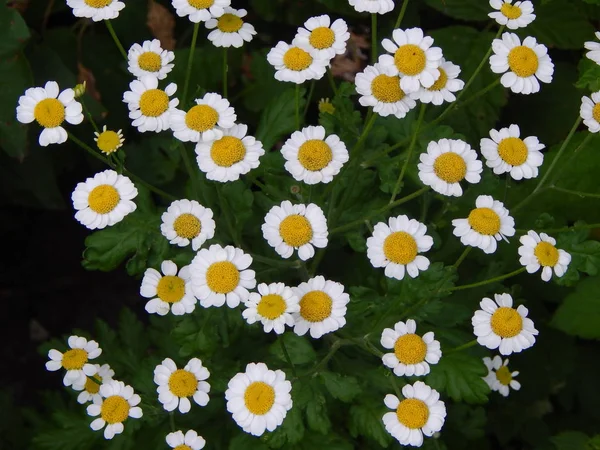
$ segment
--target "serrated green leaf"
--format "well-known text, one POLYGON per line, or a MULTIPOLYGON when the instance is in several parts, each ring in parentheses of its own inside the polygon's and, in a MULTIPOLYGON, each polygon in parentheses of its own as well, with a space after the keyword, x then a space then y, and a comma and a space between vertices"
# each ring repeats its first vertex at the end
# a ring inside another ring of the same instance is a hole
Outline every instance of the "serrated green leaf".
POLYGON ((464 20, 476 20, 480 21, 488 19, 487 15, 490 11, 489 3, 478 0, 446 0, 442 1, 438 0, 426 0, 427 5, 451 17, 464 20))
POLYGON ((568 295, 553 316, 551 323, 552 326, 568 334, 588 339, 600 339, 600 328, 598 325, 600 322, 600 297, 597 292, 600 292, 600 276, 586 278, 577 285, 574 292, 568 295))
POLYGON ((585 57, 580 60, 578 65, 579 77, 575 85, 577 88, 584 89, 594 92, 600 91, 600 65, 585 57))
MULTIPOLYGON (((282 339, 293 363, 297 365, 307 364, 316 360, 316 354, 308 338, 291 333, 285 333, 277 338, 282 339)), ((287 361, 283 352, 280 342, 274 342, 269 349, 271 354, 272 354, 282 361, 287 361)))
POLYGON ((325 387, 332 397, 333 397, 344 402, 350 403, 362 391, 356 378, 331 372, 321 372, 319 375, 323 382, 325 387))
POLYGON ((360 435, 373 439, 382 447, 387 447, 393 438, 385 431, 382 420, 384 412, 383 400, 380 405, 371 400, 361 404, 355 404, 350 407, 349 414, 349 420, 348 427, 352 436, 357 437, 360 435))
POLYGON ((327 434, 331 428, 331 423, 328 416, 327 406, 326 401, 323 395, 316 392, 312 399, 308 404, 306 408, 306 416, 308 428, 322 434, 327 434))
POLYGON ((566 0, 553 0, 552 2, 542 5, 536 6, 536 18, 528 27, 528 32, 537 38, 538 42, 550 47, 555 47, 563 49, 579 49, 583 47, 584 41, 593 39, 594 28, 588 19, 580 1, 566 0))
MULTIPOLYGON (((269 103, 262 113, 256 133, 256 139, 261 141, 266 152, 269 152, 276 142, 287 134, 296 130, 296 88, 290 88, 283 92, 269 103)), ((301 88, 299 94, 299 109, 301 114, 305 104, 305 100, 306 88, 301 88)))
POLYGON ((557 450, 588 450, 587 441, 588 443, 589 437, 585 434, 578 431, 566 431, 552 437, 551 440, 557 450))

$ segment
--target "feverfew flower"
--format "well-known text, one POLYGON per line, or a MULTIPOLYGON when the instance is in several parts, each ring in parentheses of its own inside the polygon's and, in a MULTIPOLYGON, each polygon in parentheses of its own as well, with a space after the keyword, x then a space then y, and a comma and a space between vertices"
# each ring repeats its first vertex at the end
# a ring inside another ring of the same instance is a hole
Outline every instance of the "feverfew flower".
POLYGON ((493 359, 484 356, 483 361, 488 370, 488 375, 482 379, 487 383, 491 390, 499 392, 502 396, 507 397, 509 394, 511 388, 514 390, 520 390, 521 384, 514 379, 519 373, 518 371, 511 372, 508 368, 508 358, 503 361, 500 356, 496 355, 493 359))
POLYGON ((128 417, 135 418, 141 418, 143 414, 141 408, 137 406, 141 401, 140 395, 136 394, 131 386, 126 385, 120 381, 112 380, 100 386, 100 400, 95 402, 87 407, 87 414, 91 416, 101 416, 91 422, 90 427, 92 430, 96 431, 106 426, 104 433, 105 439, 111 439, 117 434, 121 434, 125 428, 123 424, 128 417))
MULTIPOLYGON (((591 41, 586 41, 583 46, 588 50, 590 50, 586 53, 586 57, 593 61, 597 64, 600 64, 600 43, 591 41)), ((596 39, 600 39, 600 32, 595 32, 596 39)))
POLYGON ((178 274, 177 265, 171 261, 166 260, 161 263, 161 270, 162 274, 153 268, 146 269, 141 284, 140 293, 143 297, 152 299, 146 303, 145 308, 147 312, 164 316, 170 311, 175 315, 181 315, 192 312, 195 308, 196 300, 191 291, 191 286, 190 282, 191 276, 189 266, 185 266, 180 269, 178 274))
POLYGON ((245 304, 246 309, 243 311, 242 315, 249 325, 257 322, 261 322, 265 333, 273 331, 278 334, 283 334, 286 325, 292 327, 294 323, 293 313, 299 312, 299 299, 294 293, 292 289, 286 286, 282 283, 274 283, 268 284, 262 283, 257 286, 258 293, 252 292, 245 304))
POLYGON ((158 79, 154 76, 143 76, 139 80, 135 80, 130 83, 130 87, 131 91, 126 91, 123 96, 123 101, 127 104, 129 111, 129 117, 133 120, 132 125, 136 127, 140 133, 148 131, 159 132, 170 128, 170 120, 172 114, 179 102, 177 98, 169 99, 177 90, 176 84, 171 83, 163 90, 158 88, 158 79))
POLYGON ((90 402, 98 403, 101 400, 101 396, 99 392, 100 386, 112 380, 115 373, 108 364, 101 365, 95 363, 96 373, 93 378, 87 377, 84 384, 73 384, 72 387, 75 391, 81 391, 77 398, 78 403, 83 404, 90 402), (97 382, 100 381, 101 385, 97 382))
POLYGON ((107 130, 107 126, 105 124, 101 132, 94 132, 95 136, 94 140, 99 150, 106 155, 112 154, 122 147, 124 142, 124 138, 121 130, 116 131, 107 130))
POLYGON ((533 13, 534 9, 531 1, 520 1, 506 0, 490 0, 490 6, 498 11, 496 11, 488 14, 489 17, 495 20, 498 24, 503 25, 512 30, 525 27, 534 21, 537 16, 533 13))
POLYGON ((216 18, 212 18, 205 22, 206 29, 214 30, 209 33, 208 38, 215 47, 233 47, 237 48, 242 47, 244 42, 250 42, 256 34, 255 28, 241 19, 247 15, 247 11, 244 9, 237 10, 226 6, 224 14, 216 18))
POLYGON ((178 431, 170 433, 166 436, 166 442, 172 449, 179 450, 200 450, 204 448, 206 441, 193 430, 188 430, 184 435, 183 431, 178 430, 178 431))
POLYGON ((314 49, 318 57, 331 59, 337 54, 344 54, 346 51, 346 43, 350 37, 347 24, 343 19, 336 19, 332 24, 329 15, 322 15, 309 18, 304 24, 304 28, 300 27, 294 41, 304 45, 308 45, 314 49))
POLYGON ((114 0, 67 0, 67 5, 73 9, 73 15, 77 17, 90 18, 95 22, 117 18, 121 10, 125 8, 125 2, 114 0))
POLYGON ((178 16, 183 17, 188 16, 189 20, 194 23, 205 22, 212 18, 221 16, 224 12, 226 7, 230 6, 231 2, 230 0, 172 0, 172 4, 175 9, 178 16))
POLYGON ((600 130, 600 92, 596 92, 591 94, 591 98, 584 96, 582 98, 582 103, 580 109, 580 115, 583 120, 583 122, 588 128, 590 132, 594 133, 598 133, 600 130))
POLYGON ((358 12, 364 12, 380 14, 386 14, 394 9, 394 0, 349 0, 349 4, 358 12))
POLYGON ((89 341, 82 337, 72 335, 68 339, 69 350, 64 353, 59 352, 58 350, 52 349, 48 352, 49 361, 45 364, 47 371, 56 371, 63 368, 67 371, 62 381, 65 386, 78 385, 86 384, 87 376, 94 376, 97 372, 97 366, 88 362, 98 357, 102 352, 96 341, 89 341))
POLYGON ((193 251, 197 251, 205 241, 214 237, 215 229, 215 223, 212 210, 201 205, 197 201, 193 200, 182 199, 173 201, 168 208, 161 216, 161 233, 168 239, 170 243, 182 247, 187 246, 191 243, 193 251))
POLYGON ((539 234, 532 230, 520 238, 521 245, 518 249, 518 252, 521 257, 519 261, 522 265, 526 267, 528 273, 534 273, 543 267, 541 276, 542 280, 547 282, 551 279, 553 270, 557 277, 562 277, 566 272, 571 261, 571 255, 564 250, 556 248, 556 240, 544 233, 539 234))
POLYGON ((209 371, 204 367, 201 360, 197 358, 190 359, 183 369, 178 369, 176 365, 172 359, 166 358, 154 369, 154 381, 157 385, 158 400, 163 406, 166 411, 172 411, 177 408, 181 414, 189 412, 191 408, 190 396, 200 406, 206 406, 209 401, 210 384, 206 382, 210 375, 209 371))
POLYGON ((207 93, 201 98, 195 100, 196 104, 187 111, 174 109, 171 115, 170 124, 174 137, 184 142, 192 142, 209 141, 223 137, 223 130, 233 127, 237 117, 234 110, 230 105, 229 101, 218 94, 214 93, 207 93))
POLYGON ((175 58, 174 52, 162 49, 160 41, 157 38, 152 40, 144 41, 141 45, 136 43, 131 46, 128 52, 128 70, 136 77, 140 78, 144 76, 152 76, 156 77, 160 80, 164 79, 174 66, 172 62, 175 58))
POLYGON ((315 50, 307 44, 302 44, 295 41, 290 45, 280 40, 275 47, 271 49, 267 56, 267 60, 276 70, 275 75, 275 79, 279 81, 290 82, 301 84, 307 80, 320 79, 325 74, 327 65, 329 64, 329 58, 319 57, 315 50))
POLYGON ((440 75, 433 85, 427 88, 423 88, 418 91, 418 98, 423 103, 431 103, 435 105, 441 105, 444 101, 450 103, 456 100, 454 93, 463 89, 465 82, 457 78, 461 71, 460 67, 442 58, 440 66, 438 68, 440 75))

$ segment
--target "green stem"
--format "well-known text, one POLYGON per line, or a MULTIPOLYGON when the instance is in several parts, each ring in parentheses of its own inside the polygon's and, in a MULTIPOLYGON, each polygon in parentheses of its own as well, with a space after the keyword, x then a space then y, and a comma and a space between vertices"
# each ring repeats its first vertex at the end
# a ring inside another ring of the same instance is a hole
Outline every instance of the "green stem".
POLYGON ((291 267, 298 267, 297 261, 278 260, 273 258, 265 257, 260 255, 254 254, 250 254, 253 259, 258 262, 266 264, 272 266, 278 266, 290 268, 291 267))
POLYGON ((334 77, 330 67, 327 68, 327 73, 329 82, 332 89, 333 94, 334 98, 337 94, 337 89, 334 77))
POLYGON ((296 368, 293 362, 292 361, 284 341, 282 335, 277 334, 277 340, 279 341, 281 348, 287 362, 290 366, 294 377, 297 377, 297 373, 296 368))
POLYGON ((169 420, 171 431, 174 432, 176 431, 175 420, 173 411, 169 412, 169 420))
POLYGON ((306 115, 314 92, 316 82, 315 81, 317 80, 312 80, 310 86, 307 99, 302 115, 303 119, 306 115))
POLYGON ((377 61, 377 49, 378 45, 377 38, 377 14, 373 13, 371 16, 371 58, 373 64, 377 61))
POLYGON ((477 345, 478 343, 476 339, 475 339, 464 344, 446 351, 445 350, 445 354, 447 354, 461 351, 472 347, 477 345))
POLYGON ((227 51, 228 47, 223 47, 223 97, 227 99, 228 91, 228 55, 227 51))
POLYGON ((194 198, 198 201, 201 197, 200 194, 200 190, 198 185, 198 181, 197 177, 195 173, 185 146, 183 142, 179 141, 179 145, 181 156, 184 162, 184 164, 188 173, 194 194, 194 198))
POLYGON ((112 38, 125 60, 128 61, 128 55, 117 36, 110 20, 106 20, 104 21, 110 34, 112 38))
POLYGON ((555 186, 551 186, 550 189, 568 194, 574 195, 585 198, 585 197, 596 198, 600 198, 600 194, 596 193, 591 193, 574 190, 573 190, 562 188, 555 186))
POLYGON ((452 292, 462 290, 479 287, 482 286, 504 280, 522 273, 526 271, 526 267, 522 267, 512 272, 489 279, 478 282, 465 285, 456 286, 452 288, 448 289, 448 292, 452 292))
POLYGON ((87 107, 82 96, 82 97, 78 98, 82 106, 83 110, 88 117, 89 120, 93 127, 96 132, 100 133, 100 130, 95 121, 93 117, 87 107))
POLYGON ((405 14, 409 1, 410 0, 404 0, 404 1, 398 16, 394 25, 394 29, 395 29, 399 28, 405 14))
POLYGON ((457 260, 453 265, 454 269, 458 269, 458 268, 471 251, 473 247, 467 246, 457 260))
POLYGON ((182 103, 184 107, 188 104, 188 97, 189 81, 190 81, 196 44, 199 30, 200 22, 194 24, 194 28, 191 45, 189 53, 183 90, 182 103))
POLYGON ((336 339, 331 346, 329 351, 317 365, 312 369, 299 377, 305 377, 316 373, 328 363, 328 362, 342 346, 347 345, 352 342, 340 339, 336 339))
POLYGON ((95 383, 99 385, 102 385, 102 381, 97 378, 94 376, 88 376, 87 378, 95 383))
POLYGON ((300 84, 296 84, 295 91, 295 118, 296 130, 299 130, 300 128, 300 84))
POLYGON ((242 246, 240 241, 238 238, 229 209, 229 205, 227 204, 226 200, 222 195, 220 190, 220 186, 216 186, 217 195, 220 207, 222 212, 225 217, 225 221, 229 230, 230 235, 232 240, 237 247, 241 248, 242 246))

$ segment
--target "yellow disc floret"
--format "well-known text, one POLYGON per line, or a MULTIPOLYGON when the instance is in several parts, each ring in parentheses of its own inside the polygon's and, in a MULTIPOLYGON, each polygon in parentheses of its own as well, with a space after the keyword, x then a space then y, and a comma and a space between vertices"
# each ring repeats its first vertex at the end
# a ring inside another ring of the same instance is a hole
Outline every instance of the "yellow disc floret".
POLYGON ((525 78, 535 74, 539 65, 539 60, 534 50, 526 46, 518 46, 509 51, 508 58, 508 63, 511 70, 513 72, 520 77, 525 78))
POLYGON ((499 307, 493 314, 491 318, 491 328, 495 334, 503 338, 510 338, 518 335, 523 330, 523 321, 521 316, 515 308, 505 307, 499 307))
POLYGON ((332 160, 332 151, 329 145, 324 141, 316 139, 311 139, 303 143, 300 147, 298 153, 298 159, 301 165, 306 169, 310 171, 319 171, 326 167, 332 160))
POLYGON ((417 244, 413 236, 405 232, 402 231, 398 232, 394 232, 385 238, 383 245, 383 251, 386 258, 393 263, 404 265, 408 264, 415 260, 418 252, 417 244))
POLYGON ((226 33, 233 33, 238 31, 243 27, 243 22, 241 18, 234 14, 229 13, 225 13, 217 19, 217 27, 221 32, 226 33))
POLYGON ((507 366, 501 366, 496 372, 496 377, 501 384, 507 386, 509 385, 512 380, 512 375, 507 366))
POLYGON ((84 0, 84 3, 89 6, 93 8, 103 8, 109 5, 114 1, 112 0, 84 0))
POLYGON ((206 277, 207 284, 212 291, 218 293, 226 294, 233 291, 238 286, 240 278, 239 270, 237 268, 234 264, 228 261, 220 261, 212 264, 207 268, 206 277))
POLYGON ((297 47, 292 47, 288 50, 287 50, 283 57, 283 62, 287 69, 294 71, 301 71, 306 69, 312 64, 313 60, 310 54, 306 51, 297 47))
POLYGON ((114 152, 119 149, 122 145, 121 138, 118 133, 113 131, 108 130, 100 133, 96 140, 97 146, 102 152, 106 154, 110 154, 114 152))
POLYGON ((64 353, 62 359, 62 365, 64 369, 69 370, 81 370, 88 360, 88 354, 85 350, 81 349, 71 349, 64 353))
POLYGON ((273 387, 266 383, 261 381, 257 381, 250 384, 246 389, 244 396, 244 402, 247 409, 254 415, 265 415, 270 411, 275 401, 275 391, 273 387))
MULTIPOLYGON (((90 377, 86 377, 86 381, 84 386, 84 390, 89 393, 92 394, 96 394, 99 392, 100 384, 99 384, 91 378, 90 377)), ((95 378, 97 378, 101 383, 102 379, 99 375, 97 375, 96 373, 95 378)))
POLYGON ((318 104, 318 109, 320 113, 327 113, 333 115, 335 112, 335 108, 333 104, 331 103, 329 98, 324 98, 326 99, 320 99, 320 100, 318 104))
POLYGON ((169 99, 167 94, 163 90, 157 89, 150 89, 141 94, 139 105, 140 105, 140 109, 143 115, 149 117, 158 117, 167 111, 169 107, 169 99))
POLYGON ((161 56, 154 52, 148 51, 141 54, 138 59, 138 64, 141 69, 150 72, 157 72, 161 69, 162 65, 161 56))
POLYGON ((542 241, 536 245, 534 250, 534 254, 538 260, 541 265, 547 267, 554 267, 558 263, 559 257, 559 253, 555 246, 547 242, 542 241))
POLYGON ((163 276, 159 281, 157 287, 157 296, 163 301, 169 303, 175 303, 180 301, 184 297, 185 293, 185 281, 181 278, 177 276, 163 276))
POLYGON ((402 100, 406 95, 400 87, 400 78, 397 76, 390 76, 383 74, 379 74, 372 80, 371 87, 372 95, 379 101, 385 103, 394 103, 402 100))
POLYGON ((293 247, 297 248, 310 242, 313 236, 312 226, 306 217, 295 214, 294 215, 290 215, 281 221, 279 228, 279 232, 281 237, 285 243, 293 247))
POLYGON ((121 396, 117 395, 106 397, 101 406, 101 418, 108 424, 112 424, 124 422, 127 418, 129 414, 130 406, 128 402, 121 396))
POLYGON ((503 161, 513 166, 520 166, 526 162, 528 155, 528 148, 522 139, 514 137, 511 137, 502 139, 498 146, 498 152, 503 161))
POLYGON ((188 397, 192 396, 196 393, 198 385, 198 381, 196 377, 192 372, 182 369, 178 369, 171 374, 168 381, 169 390, 177 397, 188 397))
POLYGON ((104 184, 95 187, 88 195, 88 203, 90 209, 99 214, 108 214, 116 208, 120 200, 120 196, 116 188, 110 185, 104 184))
POLYGON ((457 183, 463 180, 467 172, 467 166, 462 156, 452 152, 448 152, 442 154, 436 158, 433 167, 435 173, 439 178, 448 183, 457 183))
POLYGON ((420 363, 424 361, 427 353, 427 345, 420 336, 413 334, 406 334, 399 337, 396 341, 394 347, 394 353, 399 362, 406 365, 411 365, 420 363))
POLYGON ((600 123, 600 103, 596 103, 593 108, 592 113, 592 115, 595 121, 600 123))
POLYGON ((34 116, 39 125, 45 128, 54 128, 61 125, 65 118, 65 107, 59 100, 52 98, 46 98, 46 99, 39 101, 34 108, 34 116))
POLYGON ((426 68, 426 54, 419 46, 412 44, 407 44, 399 47, 394 56, 394 61, 397 68, 403 75, 414 76, 419 74, 426 68))
POLYGON ((421 400, 413 398, 409 398, 401 401, 397 408, 396 413, 398 421, 409 429, 417 429, 421 428, 426 424, 429 417, 429 409, 426 403, 421 400))
POLYGON ((446 72, 441 67, 437 69, 440 71, 440 75, 438 78, 431 87, 427 88, 427 90, 432 91, 439 91, 446 87, 446 85, 448 81, 448 77, 446 72))
POLYGON ((219 114, 215 109, 207 105, 195 105, 186 113, 185 122, 188 128, 198 132, 204 132, 214 128, 219 119, 219 114))
POLYGON ((222 138, 215 141, 213 143, 210 150, 210 154, 212 159, 215 164, 221 167, 230 167, 243 160, 246 155, 246 149, 241 139, 233 136, 223 136, 222 138))
POLYGON ((333 302, 330 296, 324 292, 319 290, 307 292, 302 298, 299 303, 300 307, 300 314, 302 318, 309 322, 321 322, 331 316, 333 302))
POLYGON ((330 48, 335 41, 335 34, 330 28, 326 27, 317 27, 310 33, 309 40, 310 45, 315 48, 320 50, 330 48))
POLYGON ((493 236, 500 232, 501 225, 501 221, 499 216, 492 208, 477 208, 471 211, 468 217, 468 222, 472 229, 478 233, 484 235, 493 236))
POLYGON ((501 13, 506 17, 512 20, 517 19, 522 16, 522 11, 520 7, 518 6, 507 3, 504 3, 501 8, 501 13))
POLYGON ((197 9, 205 9, 209 8, 214 4, 214 0, 188 0, 189 4, 193 7, 197 9))
POLYGON ((281 316, 285 311, 287 306, 285 301, 281 295, 275 294, 268 294, 263 296, 257 306, 257 310, 258 314, 267 319, 273 320, 281 316))
POLYGON ((173 224, 174 231, 176 232, 178 236, 184 238, 188 239, 192 239, 196 237, 200 234, 201 230, 201 221, 197 217, 192 214, 188 213, 183 213, 176 218, 173 224))

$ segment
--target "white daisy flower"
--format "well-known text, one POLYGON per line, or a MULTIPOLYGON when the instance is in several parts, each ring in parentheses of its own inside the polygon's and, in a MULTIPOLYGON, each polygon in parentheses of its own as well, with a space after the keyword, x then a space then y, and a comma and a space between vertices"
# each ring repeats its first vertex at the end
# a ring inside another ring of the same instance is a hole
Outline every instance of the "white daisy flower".
POLYGON ((149 313, 164 316, 170 311, 175 315, 182 315, 194 311, 197 299, 193 296, 190 282, 191 278, 190 270, 189 266, 184 266, 178 271, 177 265, 171 261, 166 260, 161 263, 161 270, 162 274, 153 268, 146 269, 141 284, 140 293, 143 297, 152 299, 146 303, 145 309, 149 313))
POLYGON ((534 21, 537 16, 533 13, 534 9, 531 1, 515 1, 513 4, 513 0, 490 0, 490 6, 498 11, 496 11, 488 14, 488 16, 496 21, 500 25, 504 25, 509 29, 514 30, 525 27, 534 21))
POLYGON ((285 379, 285 373, 280 370, 271 370, 263 363, 249 363, 246 367, 245 372, 236 374, 229 382, 225 395, 227 402, 227 410, 231 413, 234 420, 244 431, 255 436, 261 436, 266 431, 274 431, 283 421, 288 411, 292 408, 291 383, 285 379))
POLYGON ((419 171, 418 176, 423 183, 442 195, 460 197, 463 193, 460 182, 464 180, 473 184, 478 183, 481 179, 481 174, 483 170, 481 161, 477 159, 477 152, 471 148, 469 144, 462 140, 448 139, 441 139, 437 142, 433 141, 428 144, 427 152, 420 155, 419 171))
POLYGON ((416 93, 406 94, 400 86, 401 83, 400 78, 392 67, 386 66, 376 63, 372 66, 367 66, 364 71, 356 74, 355 81, 357 93, 361 95, 358 102, 363 106, 372 106, 374 112, 383 117, 394 115, 400 119, 404 118, 408 112, 416 106, 416 93))
POLYGON ((97 366, 88 362, 98 357, 102 352, 96 341, 89 341, 82 337, 72 335, 68 339, 69 350, 64 353, 52 348, 48 353, 49 361, 44 365, 48 371, 56 371, 62 368, 66 370, 62 383, 66 386, 86 384, 87 376, 94 376, 97 372, 97 366))
POLYGON ((431 236, 426 235, 427 226, 414 219, 410 219, 405 215, 388 218, 388 224, 380 222, 373 227, 373 235, 367 239, 367 255, 373 267, 384 267, 386 277, 402 280, 406 272, 412 279, 419 275, 419 271, 427 270, 430 264, 426 257, 419 254, 430 250, 433 245, 433 240, 431 236))
POLYGON ((190 359, 183 369, 178 369, 173 360, 169 358, 165 358, 161 364, 157 365, 154 371, 154 381, 157 385, 158 400, 163 406, 166 411, 174 411, 177 407, 179 412, 183 414, 189 412, 191 408, 190 396, 200 406, 206 406, 209 401, 210 384, 205 381, 209 378, 210 374, 206 367, 204 367, 201 360, 197 358, 190 359))
POLYGON ((95 22, 106 20, 114 19, 118 17, 121 10, 125 8, 125 3, 117 0, 67 0, 67 5, 73 9, 73 15, 77 17, 90 18, 95 22))
POLYGON ((35 121, 43 128, 38 140, 40 146, 45 146, 64 143, 68 139, 67 131, 61 126, 65 121, 74 125, 80 124, 83 120, 82 105, 75 100, 73 89, 66 89, 59 93, 59 85, 53 81, 48 81, 43 88, 39 87, 30 88, 19 98, 16 115, 18 121, 25 124, 35 121))
POLYGON ((112 154, 122 147, 124 142, 124 138, 121 130, 116 131, 107 130, 107 126, 105 124, 101 132, 94 132, 95 136, 94 140, 99 150, 106 155, 112 154))
POLYGON ((337 135, 333 134, 325 137, 326 133, 325 128, 321 126, 308 126, 299 131, 295 131, 282 147, 281 152, 286 161, 285 168, 297 181, 302 181, 309 185, 331 182, 340 171, 342 167, 349 159, 347 148, 337 135))
POLYGON ((204 448, 206 441, 193 430, 188 430, 185 434, 180 430, 175 432, 169 433, 166 437, 166 443, 172 448, 176 450, 200 450, 204 448))
POLYGON ((218 17, 224 14, 225 8, 230 6, 231 2, 230 0, 172 0, 172 4, 175 9, 178 16, 183 17, 188 16, 189 20, 194 23, 205 22, 214 17, 218 17))
POLYGON ((374 14, 385 14, 393 10, 395 5, 393 0, 349 0, 349 4, 358 12, 366 12, 374 14))
POLYGON ((492 48, 494 53, 489 59, 492 72, 499 74, 502 73, 501 84, 515 93, 529 94, 536 93, 540 90, 540 82, 551 83, 554 70, 554 65, 551 60, 544 45, 538 43, 534 37, 526 37, 521 45, 520 37, 513 33, 506 32, 502 34, 502 39, 493 39, 492 48))
POLYGON ((481 310, 477 310, 472 318, 472 323, 477 341, 480 345, 492 350, 499 348, 500 355, 508 355, 519 352, 532 346, 535 342, 535 337, 538 333, 532 320, 527 318, 528 310, 525 306, 519 305, 517 309, 512 308, 514 299, 508 294, 494 294, 495 301, 484 297, 480 303, 481 310))
POLYGON ((299 312, 299 298, 294 294, 293 290, 282 283, 274 283, 268 284, 262 283, 258 285, 258 293, 251 293, 245 304, 246 309, 242 313, 248 324, 253 324, 260 321, 266 334, 273 331, 278 334, 283 334, 286 325, 290 327, 294 325, 293 313, 299 312))
POLYGON ((217 243, 206 249, 201 249, 196 255, 192 261, 190 268, 192 275, 192 289, 195 295, 200 301, 201 306, 206 307, 214 306, 219 307, 227 303, 227 307, 234 308, 249 298, 249 289, 254 289, 256 285, 255 271, 248 269, 252 262, 252 257, 241 250, 232 246, 221 247, 217 243))
POLYGON ((403 29, 395 29, 392 35, 393 41, 387 38, 382 41, 382 47, 393 55, 380 55, 379 60, 380 65, 392 68, 394 73, 401 75, 400 86, 405 93, 414 93, 420 90, 421 86, 425 88, 431 88, 440 76, 439 67, 442 61, 442 50, 438 47, 432 47, 434 40, 429 36, 424 36, 423 30, 419 28, 403 29))
POLYGON ((468 218, 454 219, 452 222, 454 229, 453 234, 458 237, 464 245, 480 248, 487 254, 495 253, 497 247, 497 241, 503 239, 507 241, 506 236, 510 237, 515 234, 514 219, 509 215, 509 211, 505 208, 502 202, 495 200, 490 196, 481 195, 476 198, 476 208, 471 211, 468 218))
POLYGON ((241 176, 258 167, 260 163, 259 158, 263 156, 265 152, 261 142, 247 134, 249 128, 244 124, 237 124, 228 129, 219 130, 221 136, 210 141, 200 142, 196 145, 197 162, 200 170, 206 174, 207 179, 222 182, 228 182, 238 180, 241 176))
POLYGON ((97 403, 101 401, 101 396, 99 392, 100 385, 112 380, 115 373, 108 364, 101 365, 95 363, 96 372, 93 378, 87 377, 84 384, 73 384, 72 387, 75 391, 81 391, 77 398, 78 403, 83 404, 90 402, 97 403), (101 382, 101 384, 94 380, 95 379, 101 382))
POLYGON ((195 100, 196 104, 187 111, 175 109, 171 115, 171 128, 175 137, 184 142, 192 142, 209 141, 223 137, 223 130, 228 129, 233 127, 237 117, 234 110, 230 105, 229 101, 218 94, 214 93, 207 93, 200 99, 195 100))
POLYGON ((295 323, 294 332, 301 337, 309 331, 312 338, 318 339, 325 334, 335 331, 343 327, 346 323, 345 315, 349 301, 349 295, 344 292, 344 286, 340 283, 327 280, 322 276, 315 276, 292 290, 299 299, 299 311, 293 314, 295 323))
POLYGON ((521 256, 519 262, 526 267, 528 273, 534 273, 543 267, 541 276, 542 280, 547 282, 551 279, 553 270, 557 277, 562 277, 566 272, 571 261, 571 255, 564 250, 556 248, 556 240, 544 233, 537 234, 534 230, 530 230, 526 235, 520 237, 520 241, 522 245, 518 248, 518 254, 521 256))
POLYGON ((273 206, 265 216, 265 221, 262 226, 263 236, 279 255, 286 259, 291 257, 295 249, 298 251, 298 256, 301 260, 305 261, 313 257, 315 253, 314 247, 325 248, 328 242, 328 233, 326 219, 324 214, 320 207, 312 203, 307 205, 301 204, 294 205, 287 200, 278 205, 273 206))
POLYGON ((386 430, 403 445, 420 447, 423 443, 423 436, 430 437, 441 430, 445 422, 446 412, 445 403, 439 399, 440 393, 418 380, 414 385, 407 384, 402 389, 403 400, 398 399, 395 395, 388 394, 383 401, 387 407, 396 411, 383 414, 383 420, 386 430))
POLYGON ((234 9, 230 7, 225 7, 222 15, 216 18, 212 18, 205 22, 206 29, 214 30, 209 33, 208 38, 215 47, 233 47, 237 48, 242 47, 244 42, 250 42, 256 34, 255 28, 241 19, 247 15, 246 9, 234 9))
POLYGON ((521 384, 514 379, 520 373, 517 371, 511 372, 508 368, 508 359, 504 360, 504 363, 500 356, 496 355, 493 359, 484 356, 483 361, 488 370, 488 375, 482 379, 487 383, 491 390, 499 392, 502 396, 507 397, 509 394, 511 388, 514 390, 520 390, 521 384))
POLYGON ((120 381, 112 380, 100 386, 100 400, 95 402, 87 407, 87 414, 94 417, 101 416, 91 422, 90 428, 96 432, 106 426, 104 433, 105 439, 111 439, 117 434, 121 434, 125 428, 123 424, 128 417, 135 418, 141 418, 143 414, 141 408, 137 406, 141 401, 140 395, 136 394, 131 386, 126 385, 120 381))
POLYGON ((294 41, 291 45, 281 41, 275 47, 270 50, 267 56, 268 62, 276 69, 275 78, 276 80, 301 84, 307 80, 320 79, 325 74, 329 59, 318 56, 315 50, 307 44, 302 44, 298 42, 294 41))
POLYGON ((141 45, 136 43, 131 46, 128 52, 128 71, 138 78, 145 76, 152 76, 156 77, 160 80, 164 79, 174 66, 173 62, 175 58, 174 52, 162 49, 160 41, 156 39, 144 41, 141 45))
POLYGON ((197 251, 205 241, 214 237, 215 231, 215 223, 212 210, 201 205, 197 201, 193 200, 182 199, 173 201, 165 212, 161 215, 161 233, 168 239, 170 243, 182 247, 187 246, 191 243, 193 251, 197 251))
POLYGON ((580 115, 583 120, 583 122, 588 128, 590 132, 594 133, 598 133, 600 130, 600 92, 596 92, 591 94, 591 98, 584 96, 582 98, 582 103, 580 109, 580 115))
POLYGON ((465 82, 457 78, 461 71, 460 67, 442 58, 440 66, 438 68, 440 75, 431 87, 422 89, 418 91, 419 99, 422 103, 430 103, 440 106, 444 101, 450 103, 456 100, 454 93, 463 89, 465 82))
POLYGON ((537 137, 531 136, 524 139, 520 139, 520 130, 518 126, 513 124, 507 128, 503 128, 498 131, 494 129, 490 130, 490 136, 492 139, 485 138, 481 139, 481 153, 485 157, 487 166, 493 169, 493 172, 498 175, 505 173, 510 173, 511 177, 516 180, 536 178, 539 172, 539 167, 543 164, 544 156, 541 150, 545 148, 545 145, 540 143, 537 137))
POLYGON ((118 223, 127 215, 136 210, 136 205, 132 200, 137 196, 138 191, 129 178, 109 169, 95 175, 84 182, 78 183, 71 197, 74 207, 77 211, 74 218, 89 229, 101 229, 118 223))
POLYGON ((179 102, 177 98, 169 99, 177 90, 176 84, 171 83, 163 90, 158 88, 158 79, 154 76, 143 76, 139 80, 135 80, 130 83, 130 87, 131 91, 126 91, 123 96, 123 101, 128 104, 129 116, 133 120, 132 125, 136 127, 139 132, 143 132, 150 131, 159 132, 170 128, 170 118, 179 102))
POLYGON ((300 27, 295 38, 295 42, 312 47, 315 51, 318 57, 326 59, 331 59, 337 54, 345 54, 346 50, 346 44, 350 36, 346 22, 342 19, 337 19, 332 24, 329 15, 322 15, 309 18, 304 24, 304 28, 300 27))
POLYGON ((405 322, 397 322, 393 329, 387 328, 383 330, 381 338, 381 345, 387 349, 393 349, 393 353, 388 353, 383 355, 382 359, 385 366, 393 369, 394 374, 398 376, 421 376, 426 375, 430 372, 430 368, 429 364, 437 364, 442 355, 439 341, 435 340, 433 332, 427 332, 422 337, 416 334, 416 322, 410 319, 405 322))
MULTIPOLYGON (((583 46, 589 51, 585 54, 587 58, 593 61, 597 64, 600 64, 600 43, 592 41, 586 41, 583 46)), ((600 32, 595 32, 596 39, 600 39, 600 32)))

